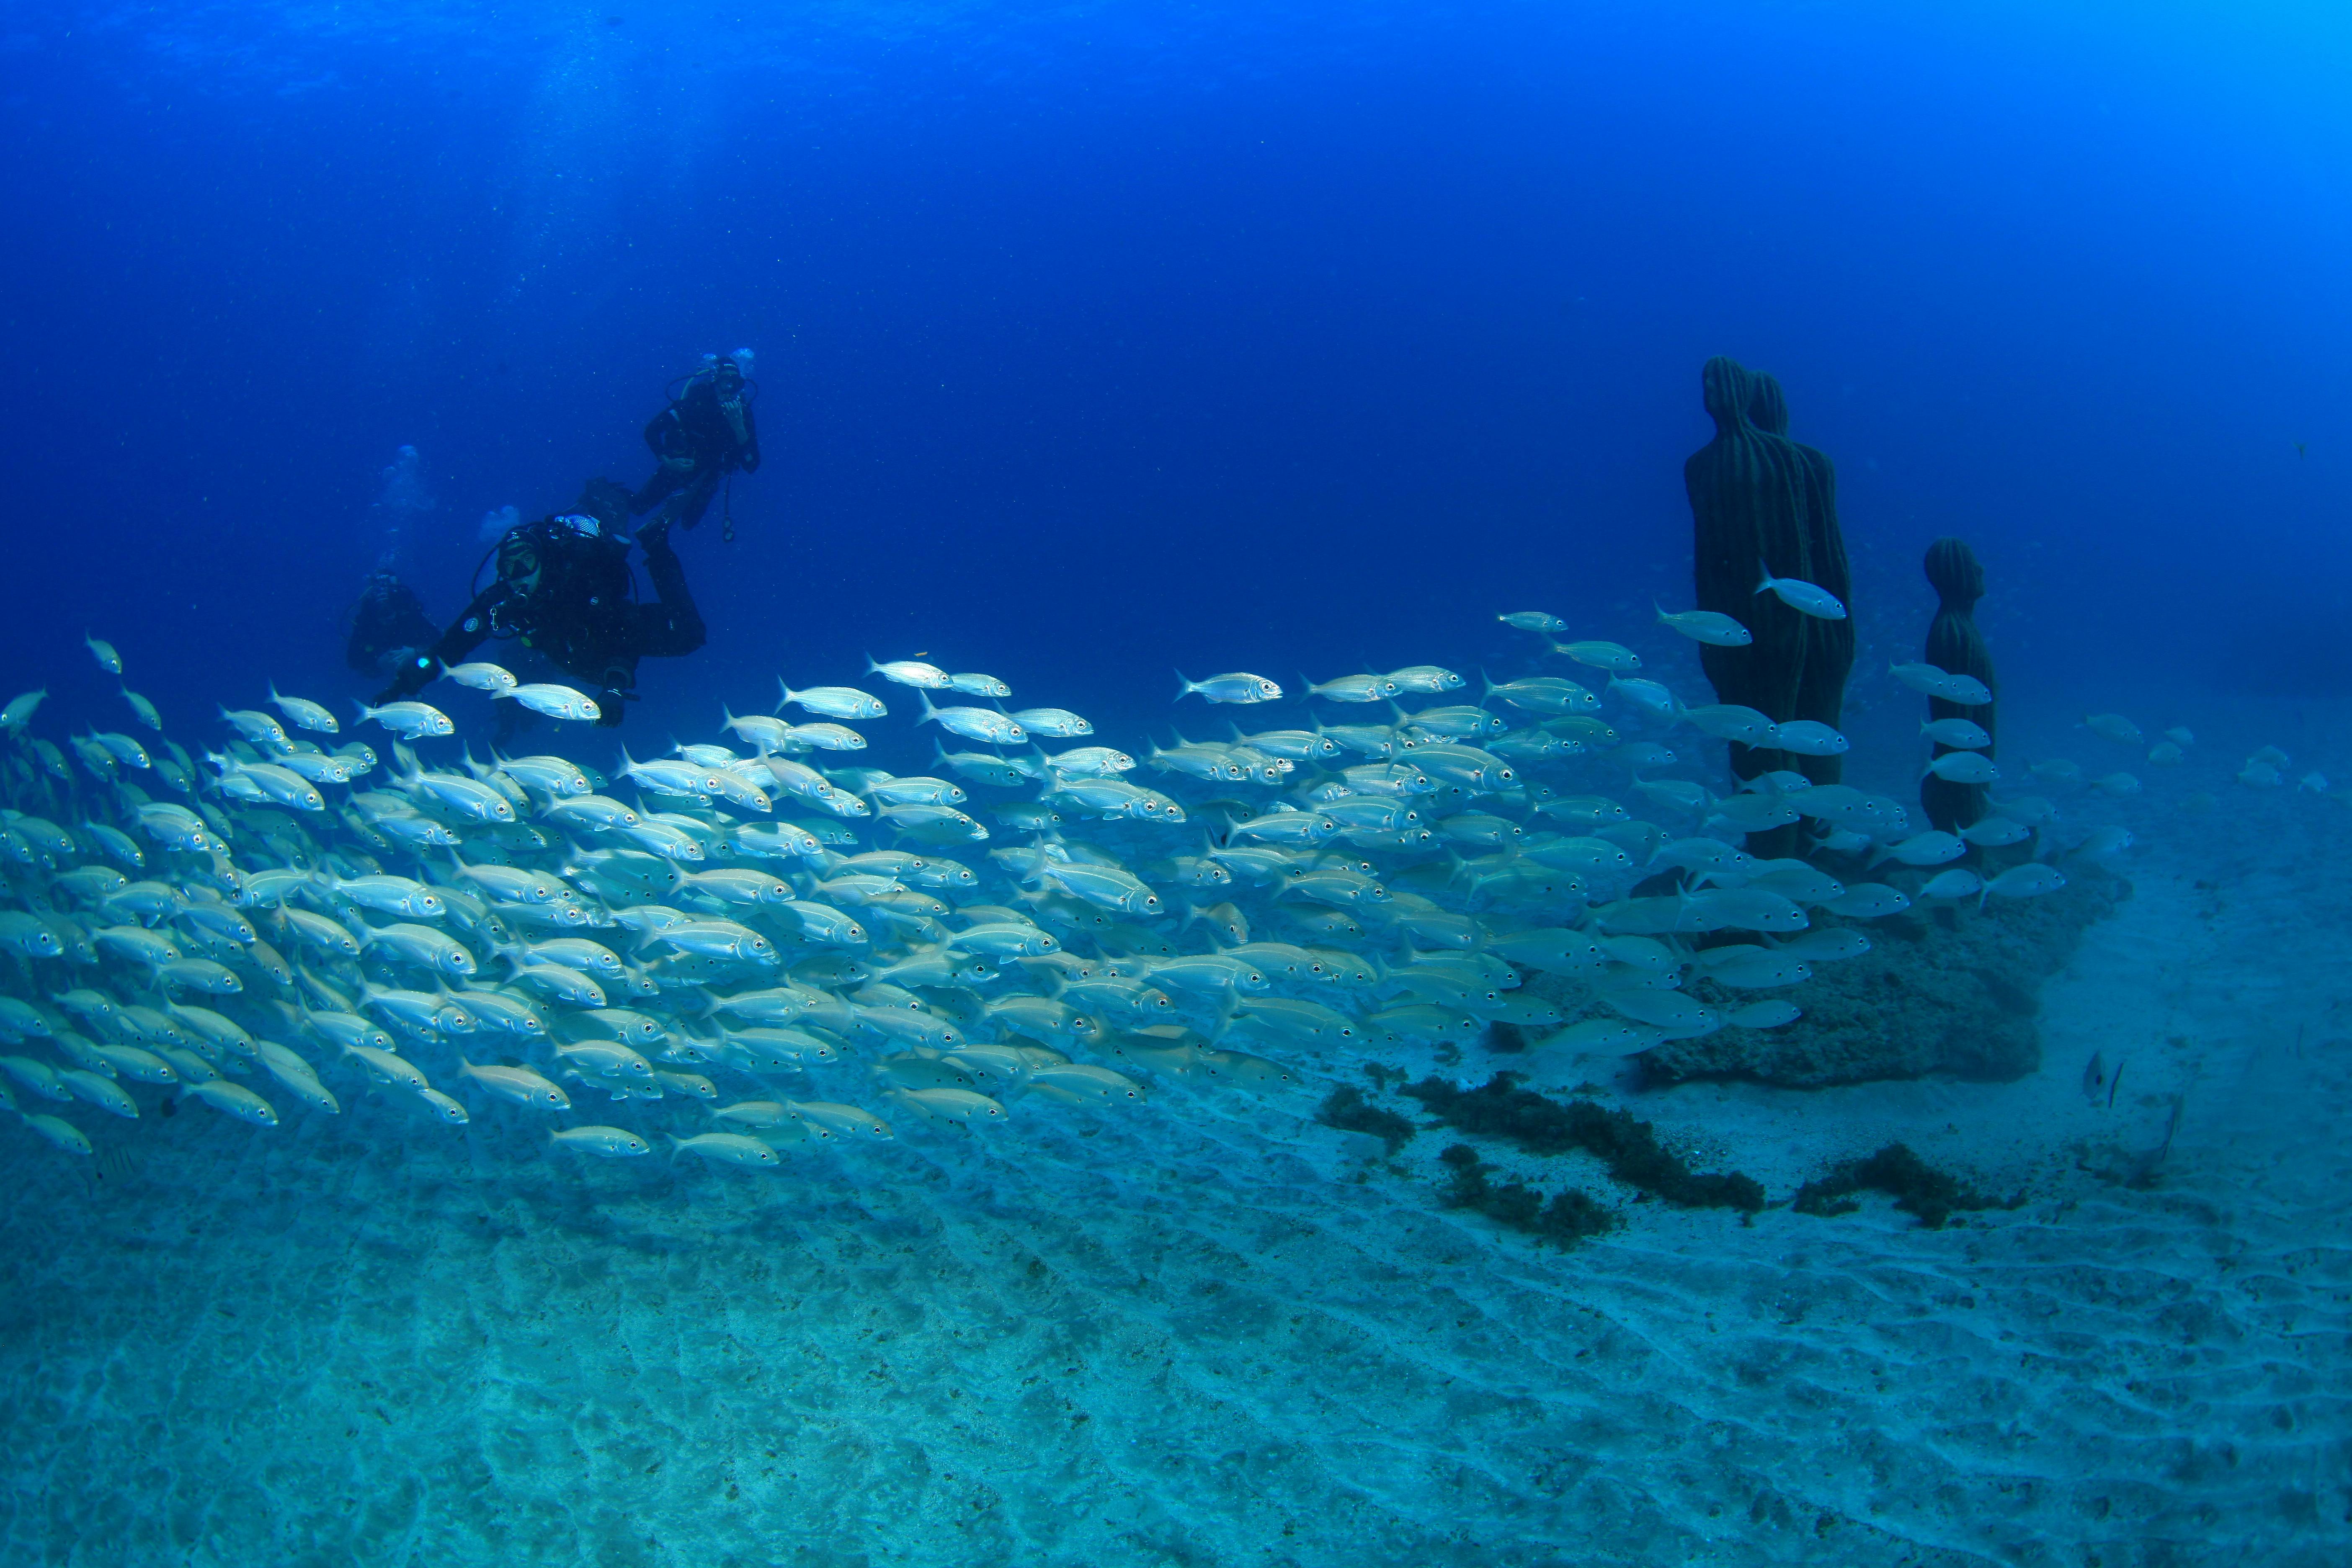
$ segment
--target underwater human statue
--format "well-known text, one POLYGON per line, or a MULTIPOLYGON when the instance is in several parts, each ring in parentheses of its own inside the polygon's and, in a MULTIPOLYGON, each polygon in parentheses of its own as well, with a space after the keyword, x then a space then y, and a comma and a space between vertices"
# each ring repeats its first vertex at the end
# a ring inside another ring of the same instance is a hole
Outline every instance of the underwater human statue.
MULTIPOLYGON (((1986 591, 1985 569, 1965 541, 1945 537, 1933 542, 1924 561, 1925 573, 1938 596, 1938 608, 1930 626, 1924 648, 1926 662, 1952 675, 1972 677, 1997 698, 1998 680, 1987 644, 1974 619, 1974 607, 1986 591)), ((1986 813, 1989 792, 1986 784, 1946 779, 1930 773, 1921 783, 1921 802, 1933 826, 1953 833, 1977 823, 1986 813)), ((1985 743, 1973 749, 1990 759, 1997 728, 1994 704, 1969 705, 1931 695, 1928 703, 1931 721, 1967 720, 1983 730, 1985 743)), ((1949 748, 1937 744, 1938 756, 1949 748)))
MULTIPOLYGON (((1786 401, 1776 380, 1719 355, 1706 362, 1702 377, 1704 405, 1717 426, 1714 439, 1685 461, 1685 484, 1695 522, 1695 580, 1699 607, 1738 618, 1755 634, 1747 646, 1702 646, 1701 663, 1721 702, 1754 708, 1777 723, 1803 720, 1836 727, 1855 649, 1853 620, 1800 613, 1779 595, 1759 593, 1759 577, 1791 579, 1826 590, 1841 605, 1851 602, 1851 574, 1836 511, 1834 467, 1824 453, 1789 438, 1786 401)), ((1781 768, 1794 770, 1817 784, 1835 783, 1842 773, 1838 755, 1802 754, 1732 743, 1731 770, 1742 780, 1781 768)))
MULTIPOLYGON (((490 552, 496 574, 435 642, 402 662, 390 685, 373 700, 375 707, 414 695, 491 637, 514 639, 562 670, 594 686, 600 725, 618 725, 635 688, 637 661, 646 657, 683 657, 703 647, 707 632, 668 537, 670 519, 656 519, 635 535, 657 600, 649 605, 637 602, 629 561, 628 490, 612 480, 590 479, 573 510, 520 524, 503 534, 490 552)), ((512 704, 502 706, 502 715, 520 712, 512 704)))
MULTIPOLYGON (((1835 466, 1823 451, 1789 437, 1790 417, 1782 388, 1773 375, 1750 372, 1749 419, 1763 432, 1788 441, 1797 457, 1803 487, 1801 511, 1807 568, 1802 578, 1832 593, 1843 604, 1851 604, 1851 570, 1837 514, 1835 466)), ((1841 723, 1843 690, 1854 659, 1855 629, 1852 618, 1826 619, 1805 616, 1806 654, 1796 696, 1797 716, 1837 727, 1841 723)), ((1832 756, 1806 758, 1815 768, 1799 767, 1817 783, 1836 782, 1843 762, 1832 756)))

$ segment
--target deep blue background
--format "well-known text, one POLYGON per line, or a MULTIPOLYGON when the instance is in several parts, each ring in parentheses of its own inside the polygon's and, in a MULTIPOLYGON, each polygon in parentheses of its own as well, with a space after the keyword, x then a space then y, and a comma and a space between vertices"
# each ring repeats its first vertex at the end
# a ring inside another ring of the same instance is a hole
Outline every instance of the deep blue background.
POLYGON ((714 636, 694 664, 647 666, 646 741, 795 684, 854 677, 860 649, 995 671, 1025 700, 1165 716, 1172 668, 1318 673, 1423 658, 1510 664, 1498 608, 1559 609, 1587 636, 1639 633, 1653 593, 1688 602, 1681 459, 1706 438, 1697 366, 1724 352, 1782 378, 1799 435, 1838 459, 1867 650, 1904 651, 1926 620, 1917 553, 1939 531, 1975 539, 1994 573, 1987 616, 2012 684, 2272 691, 2345 687, 2348 487, 2345 29, 2294 7, 1885 7, 1829 5, 1138 5, 720 7, 614 2, 608 6, 248 5, 11 13, 0 61, 9 540, 0 656, 8 686, 53 685, 62 717, 120 717, 78 646, 84 625, 112 637, 174 720, 259 698, 264 682, 347 700, 338 620, 383 540, 377 473, 414 442, 438 507, 404 543, 405 567, 437 616, 455 610, 486 509, 557 507, 594 470, 636 481, 659 387, 707 348, 757 348, 769 467, 736 489, 741 537, 682 542, 714 636))

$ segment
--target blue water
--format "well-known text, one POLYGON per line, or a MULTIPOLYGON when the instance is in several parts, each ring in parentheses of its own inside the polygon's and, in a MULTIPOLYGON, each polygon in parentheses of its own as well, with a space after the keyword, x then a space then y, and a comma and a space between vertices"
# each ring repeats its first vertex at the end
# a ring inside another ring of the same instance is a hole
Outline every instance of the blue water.
MULTIPOLYGON (((1970 540, 1993 584, 1979 617, 2003 675, 2003 755, 2146 773, 2142 796, 2063 798, 2067 836, 2128 826, 2136 896, 2041 996, 2046 1069, 2022 1084, 1610 1091, 1709 1164, 1756 1170, 1778 1206, 1829 1162, 1904 1136, 2032 1201, 1960 1230, 1645 1208, 1580 1155, 1527 1173, 1614 1194, 1628 1226, 1568 1253, 1436 1205, 1436 1136, 1386 1169, 1310 1119, 1335 1061, 1286 1100, 1169 1083, 1144 1113, 1030 1116, 992 1143, 920 1135, 767 1178, 648 1160, 582 1169, 487 1102, 451 1137, 345 1079, 342 1118, 254 1130, 145 1096, 135 1129, 69 1110, 135 1155, 107 1179, 0 1119, 0 1560, 31 1563, 2340 1563, 2352 1549, 2352 1425, 2346 1411, 2341 902, 2352 444, 2345 412, 2352 30, 2305 5, 254 5, 197 7, 20 6, 0 25, 0 334, 10 527, 0 687, 50 692, 27 736, 136 728, 81 637, 103 637, 192 754, 275 685, 351 712, 378 682, 344 668, 343 617, 379 560, 452 616, 498 510, 560 510, 587 476, 646 477, 640 426, 706 352, 752 347, 766 464, 678 546, 710 637, 691 658, 649 661, 621 732, 542 727, 535 741, 608 773, 803 685, 864 681, 866 654, 987 671, 1130 751, 1224 731, 1174 675, 1257 670, 1293 689, 1271 724, 1352 717, 1295 701, 1297 679, 1429 661, 1500 679, 1540 666, 1497 612, 1538 607, 1633 647, 1688 701, 1706 700, 1692 649, 1651 623, 1691 594, 1683 459, 1708 439, 1698 368, 1722 353, 1780 379, 1799 437, 1836 460, 1861 654, 1846 708, 1853 783, 1910 796, 1917 700, 1889 679, 1935 608, 1917 561, 1939 535, 1970 540), (2093 1047, 2148 1074, 2132 1143, 2187 1096, 2178 1154, 2151 1186, 2095 1181, 2079 1077, 2093 1047), (2199 735, 2180 771, 2152 771, 2076 724, 2107 710, 2199 735), (2292 756, 2275 789, 2241 772, 2264 744, 2292 756)), ((118 796, 81 774, 62 792, 17 778, 15 810, 112 821, 118 796)), ((921 773, 931 743, 893 687, 866 763, 921 773)), ((34 959, 0 989, 38 1001, 69 981, 34 959)), ((461 692, 444 703, 479 754, 491 710, 461 692)), ((42 908, 47 874, 11 865, 12 907, 42 908)), ((1703 743, 1685 775, 1728 787, 1703 743)))

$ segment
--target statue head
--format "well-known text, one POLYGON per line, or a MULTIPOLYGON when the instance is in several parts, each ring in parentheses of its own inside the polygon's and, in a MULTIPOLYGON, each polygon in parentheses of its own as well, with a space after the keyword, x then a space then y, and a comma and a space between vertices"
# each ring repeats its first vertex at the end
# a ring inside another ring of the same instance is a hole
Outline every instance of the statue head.
POLYGON ((1702 370, 1704 406, 1717 423, 1719 436, 1742 430, 1748 423, 1749 374, 1735 361, 1724 355, 1708 358, 1702 370))
POLYGON ((1946 610, 1966 614, 1985 593, 1985 574, 1980 563, 1966 542, 1949 537, 1937 540, 1926 554, 1925 572, 1946 610))

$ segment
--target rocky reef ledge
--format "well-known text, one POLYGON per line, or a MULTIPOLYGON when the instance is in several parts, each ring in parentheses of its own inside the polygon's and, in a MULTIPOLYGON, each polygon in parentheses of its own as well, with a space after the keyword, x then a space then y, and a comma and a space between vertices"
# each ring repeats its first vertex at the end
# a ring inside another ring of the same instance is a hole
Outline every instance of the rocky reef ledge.
MULTIPOLYGON (((2069 885, 2052 895, 1977 910, 1973 902, 1915 909, 1864 926, 1873 950, 1858 958, 1815 964, 1813 978, 1789 994, 1805 1009, 1803 1017, 1776 1029, 1726 1029, 1700 1037, 1665 1042, 1635 1058, 1650 1085, 1729 1078, 1797 1089, 1937 1075, 1980 1080, 2011 1081, 2038 1068, 2042 1056, 2038 995, 2042 984, 2067 965, 2087 930, 2131 896, 2130 882, 2094 866, 2069 867, 2069 885)), ((1689 987, 1699 999, 1736 1007, 1758 994, 1724 991, 1700 976, 1689 987)))

